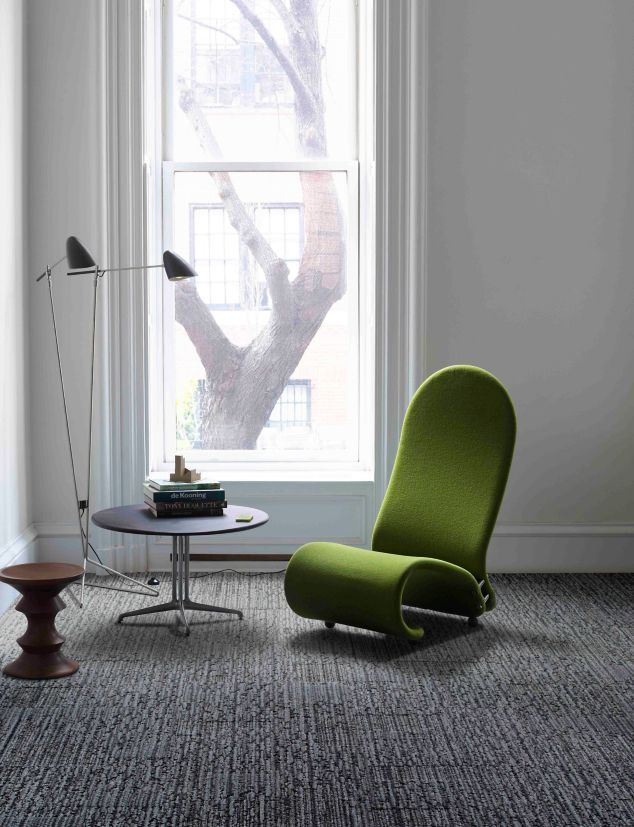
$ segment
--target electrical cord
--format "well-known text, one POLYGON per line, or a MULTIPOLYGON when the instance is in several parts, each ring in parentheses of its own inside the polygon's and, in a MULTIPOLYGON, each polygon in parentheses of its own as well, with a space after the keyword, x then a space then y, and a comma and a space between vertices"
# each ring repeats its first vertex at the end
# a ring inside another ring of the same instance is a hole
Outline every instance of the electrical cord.
POLYGON ((227 568, 210 572, 206 572, 198 574, 190 575, 190 580, 200 579, 213 576, 221 573, 230 572, 238 574, 242 576, 251 577, 255 577, 270 574, 280 574, 285 573, 286 569, 271 571, 249 572, 238 571, 234 569, 227 568))

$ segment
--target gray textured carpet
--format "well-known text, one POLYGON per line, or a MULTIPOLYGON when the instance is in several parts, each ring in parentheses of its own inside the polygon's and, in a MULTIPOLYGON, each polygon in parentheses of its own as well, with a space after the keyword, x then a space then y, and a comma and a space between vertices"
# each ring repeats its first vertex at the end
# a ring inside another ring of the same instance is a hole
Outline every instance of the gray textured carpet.
MULTIPOLYGON (((284 603, 281 575, 254 577, 226 574, 196 581, 193 596, 215 604, 245 608, 244 621, 216 614, 210 622, 197 614, 190 639, 160 625, 165 615, 117 626, 112 623, 120 611, 156 601, 90 589, 88 609, 80 611, 69 601, 57 624, 67 639, 64 651, 81 661, 81 670, 71 678, 43 683, 0 678, 0 823, 11 827, 71 825, 209 825, 285 825, 391 827, 402 825, 634 825, 633 679, 634 675, 634 576, 497 576, 499 607, 475 630, 459 619, 427 614, 423 643, 413 644, 341 626, 332 631, 294 616, 284 603)), ((14 658, 24 618, 11 609, 0 621, 2 663, 14 658)), ((160 593, 167 595, 170 585, 166 579, 160 593)))

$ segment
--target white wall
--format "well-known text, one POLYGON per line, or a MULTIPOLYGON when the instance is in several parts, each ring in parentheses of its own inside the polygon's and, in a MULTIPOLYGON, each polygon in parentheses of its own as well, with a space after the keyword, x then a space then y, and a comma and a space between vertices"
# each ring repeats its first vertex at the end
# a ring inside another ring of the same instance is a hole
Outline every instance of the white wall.
MULTIPOLYGON (((29 251, 29 268, 34 273, 63 256, 66 236, 77 235, 97 257, 100 240, 100 184, 104 150, 101 136, 100 51, 98 40, 99 0, 28 0, 27 9, 29 148, 29 221, 31 240, 29 251)), ((34 520, 38 523, 75 524, 76 516, 46 282, 31 285, 31 316, 34 335, 30 366, 32 414, 34 520)), ((68 279, 64 262, 52 273, 62 357, 82 496, 85 477, 90 346, 91 280, 68 279)))
MULTIPOLYGON (((519 425, 516 457, 500 520, 508 524, 630 524, 634 523, 634 231, 634 110, 631 87, 634 76, 634 4, 615 0, 468 0, 430 4, 429 66, 428 363, 434 369, 448 363, 473 362, 491 369, 506 383, 516 403, 519 425)), ((632 565, 631 536, 622 559, 632 565)))
MULTIPOLYGON (((517 453, 490 560, 497 570, 633 568, 631 548, 634 532, 632 395, 634 386, 632 266, 634 262, 634 170, 632 84, 634 73, 634 4, 613 0, 471 0, 438 2, 429 2, 427 321, 424 344, 429 371, 450 363, 471 362, 489 368, 505 382, 515 399, 519 420, 517 453)), ((30 271, 59 256, 62 240, 72 231, 94 248, 100 240, 100 177, 103 153, 99 138, 98 64, 99 2, 28 0, 30 213, 30 271)), ((34 342, 31 360, 35 521, 53 535, 66 531, 74 517, 45 291, 33 288, 31 298, 34 342)), ((88 294, 69 289, 63 277, 58 281, 72 388, 74 410, 81 409, 87 346, 80 308, 87 306, 88 294)), ((50 554, 59 553, 68 539, 49 538, 50 554)))
MULTIPOLYGON (((0 461, 1 474, 0 509, 0 566, 28 560, 33 536, 29 529, 32 517, 30 490, 29 409, 27 373, 28 345, 27 282, 28 275, 25 252, 25 195, 26 173, 24 90, 23 7, 20 0, 0 0, 0 111, 2 115, 2 127, 0 131, 0 157, 3 163, 2 194, 0 201, 0 249, 4 258, 0 272, 0 329, 2 333, 0 352, 0 461)), ((0 611, 15 595, 14 591, 0 584, 0 611)))

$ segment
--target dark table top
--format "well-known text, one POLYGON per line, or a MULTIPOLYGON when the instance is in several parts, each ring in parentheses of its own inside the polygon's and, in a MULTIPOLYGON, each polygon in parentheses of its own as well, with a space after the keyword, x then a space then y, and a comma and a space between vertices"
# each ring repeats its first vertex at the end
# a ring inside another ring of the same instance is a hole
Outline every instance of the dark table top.
POLYGON ((256 509, 238 505, 228 505, 222 517, 155 517, 145 505, 137 504, 102 510, 92 515, 92 522, 99 527, 124 533, 169 536, 207 535, 227 533, 248 530, 264 524, 270 519, 266 512, 256 509), (236 522, 236 517, 243 514, 253 515, 252 522, 236 522))

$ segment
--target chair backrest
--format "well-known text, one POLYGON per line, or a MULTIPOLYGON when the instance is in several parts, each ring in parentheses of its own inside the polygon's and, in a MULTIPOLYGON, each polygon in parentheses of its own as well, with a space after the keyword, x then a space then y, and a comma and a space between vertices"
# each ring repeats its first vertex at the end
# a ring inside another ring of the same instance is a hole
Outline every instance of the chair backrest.
POLYGON ((435 373, 420 386, 406 412, 396 459, 387 491, 374 528, 371 548, 384 552, 437 558, 456 564, 468 570, 479 580, 485 576, 486 553, 506 484, 515 442, 516 420, 511 399, 502 384, 490 373, 472 366, 452 366, 435 373))

